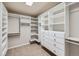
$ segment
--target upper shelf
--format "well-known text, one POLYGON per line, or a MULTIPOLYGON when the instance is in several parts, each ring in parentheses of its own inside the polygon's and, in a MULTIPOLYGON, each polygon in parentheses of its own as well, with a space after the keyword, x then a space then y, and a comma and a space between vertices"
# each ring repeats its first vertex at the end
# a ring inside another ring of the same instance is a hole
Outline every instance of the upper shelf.
POLYGON ((70 37, 66 38, 66 39, 79 42, 79 38, 71 37, 70 37))
POLYGON ((8 35, 9 37, 14 36, 19 36, 21 34, 19 33, 9 33, 8 35))
POLYGON ((70 2, 66 3, 66 6, 70 6, 77 3, 78 2, 70 2))
POLYGON ((79 38, 72 37, 68 37, 67 39, 66 37, 66 42, 77 45, 79 45, 79 38))

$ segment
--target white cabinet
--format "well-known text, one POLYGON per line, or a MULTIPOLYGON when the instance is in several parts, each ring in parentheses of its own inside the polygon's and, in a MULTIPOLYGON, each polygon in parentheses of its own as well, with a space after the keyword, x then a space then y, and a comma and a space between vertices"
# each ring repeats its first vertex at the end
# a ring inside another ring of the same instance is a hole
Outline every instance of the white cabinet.
POLYGON ((61 54, 61 56, 66 54, 64 54, 65 52, 65 43, 64 32, 54 32, 54 45, 56 48, 56 50, 55 50, 58 56, 59 55, 60 56, 61 54), (63 53, 63 54, 62 55, 62 53, 63 53))
POLYGON ((31 38, 30 42, 35 41, 40 42, 38 38, 38 18, 31 17, 31 38))
POLYGON ((29 44, 31 39, 31 17, 29 16, 22 16, 21 14, 20 19, 20 39, 23 44, 29 44), (28 31, 28 29, 29 29, 29 30, 28 31))
POLYGON ((6 54, 8 47, 8 39, 7 35, 8 31, 8 16, 7 11, 4 5, 2 4, 4 3, 0 3, 0 56, 4 56, 6 54))
POLYGON ((61 3, 59 4, 46 12, 41 15, 41 25, 42 23, 41 28, 41 44, 45 47, 51 51, 55 54, 59 56, 61 56, 65 55, 66 51, 65 53, 65 38, 70 35, 68 35, 69 33, 69 27, 68 29, 69 22, 69 18, 67 17, 68 15, 68 9, 65 4, 66 3, 61 3))

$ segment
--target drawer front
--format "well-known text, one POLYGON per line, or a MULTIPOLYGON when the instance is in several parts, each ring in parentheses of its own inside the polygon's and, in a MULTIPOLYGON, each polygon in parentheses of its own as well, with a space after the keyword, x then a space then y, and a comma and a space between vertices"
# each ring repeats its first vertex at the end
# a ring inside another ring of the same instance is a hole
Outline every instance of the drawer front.
POLYGON ((66 43, 65 42, 65 39, 56 37, 55 36, 54 41, 62 44, 66 43))
POLYGON ((65 45, 63 44, 62 44, 55 42, 54 46, 55 46, 61 50, 64 50, 65 45))
POLYGON ((48 49, 49 49, 49 47, 48 42, 44 41, 43 44, 44 47, 48 49))
POLYGON ((56 55, 60 56, 64 56, 64 51, 59 49, 60 48, 56 48, 56 55))
POLYGON ((54 36, 60 38, 64 38, 64 32, 55 32, 54 36))
POLYGON ((49 35, 52 36, 54 36, 54 32, 50 31, 49 30, 49 35))

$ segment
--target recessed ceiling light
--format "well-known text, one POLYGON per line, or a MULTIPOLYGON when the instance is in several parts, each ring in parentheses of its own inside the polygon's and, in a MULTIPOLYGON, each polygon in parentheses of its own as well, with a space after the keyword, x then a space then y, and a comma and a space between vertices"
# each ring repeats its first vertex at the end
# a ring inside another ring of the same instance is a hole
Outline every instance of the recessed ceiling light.
POLYGON ((33 2, 31 1, 27 1, 29 2, 25 2, 26 5, 31 6, 33 5, 33 2))

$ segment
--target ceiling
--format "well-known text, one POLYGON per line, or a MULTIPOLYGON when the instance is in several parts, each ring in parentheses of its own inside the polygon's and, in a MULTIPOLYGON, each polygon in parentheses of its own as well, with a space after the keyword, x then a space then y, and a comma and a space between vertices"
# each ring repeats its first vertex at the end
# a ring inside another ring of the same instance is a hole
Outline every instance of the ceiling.
POLYGON ((33 16, 37 16, 51 8, 58 4, 58 2, 33 2, 35 3, 31 6, 26 5, 25 2, 4 2, 4 4, 6 7, 8 11, 9 12, 21 14, 26 15, 33 16))

